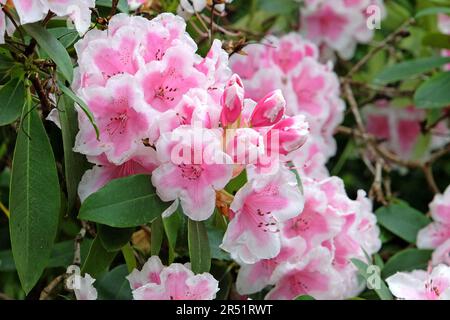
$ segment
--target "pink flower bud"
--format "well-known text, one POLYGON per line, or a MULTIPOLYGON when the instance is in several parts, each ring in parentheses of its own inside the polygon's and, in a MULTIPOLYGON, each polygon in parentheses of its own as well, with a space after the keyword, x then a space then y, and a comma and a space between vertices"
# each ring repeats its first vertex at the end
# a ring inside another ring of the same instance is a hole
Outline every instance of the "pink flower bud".
POLYGON ((273 125, 280 121, 284 114, 286 105, 286 102, 282 94, 281 90, 275 90, 267 95, 257 103, 253 112, 251 116, 250 122, 252 126, 256 127, 269 126, 273 125))
POLYGON ((244 95, 244 89, 242 81, 238 75, 234 74, 230 79, 226 85, 225 90, 223 94, 221 102, 222 106, 221 121, 223 126, 234 123, 240 115, 243 107, 244 95))
POLYGON ((297 115, 299 116, 289 117, 279 122, 269 130, 266 137, 267 149, 271 151, 275 151, 274 148, 278 148, 278 153, 285 155, 301 147, 306 141, 309 134, 309 124, 305 121, 305 117, 302 115, 297 115))

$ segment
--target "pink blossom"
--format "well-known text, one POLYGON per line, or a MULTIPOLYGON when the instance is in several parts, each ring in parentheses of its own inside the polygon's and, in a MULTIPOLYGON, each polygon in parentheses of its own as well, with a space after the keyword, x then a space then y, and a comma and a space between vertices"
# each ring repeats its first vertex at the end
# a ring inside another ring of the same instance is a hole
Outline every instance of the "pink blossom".
POLYGON ((237 277, 236 284, 237 291, 241 294, 250 294, 258 292, 265 288, 265 287, 276 283, 273 279, 273 275, 276 269, 280 267, 283 264, 290 263, 294 263, 303 257, 306 252, 306 244, 302 238, 289 239, 282 236, 282 245, 279 253, 275 258, 261 260, 253 264, 242 264, 237 277))
POLYGON ((286 100, 286 112, 288 116, 304 115, 311 129, 311 135, 321 148, 326 160, 336 152, 336 146, 333 138, 334 130, 343 119, 344 103, 340 98, 339 83, 337 77, 332 71, 331 65, 323 65, 318 60, 318 48, 312 43, 304 39, 299 34, 291 33, 280 38, 272 36, 266 37, 263 41, 268 46, 260 45, 250 45, 245 48, 247 55, 243 56, 234 55, 231 59, 232 70, 240 75, 246 88, 246 97, 257 101, 264 97, 266 93, 280 88, 286 100))
POLYGON ((449 266, 450 266, 450 238, 443 243, 438 246, 434 251, 432 255, 432 260, 431 262, 433 266, 435 266, 439 264, 445 264, 449 266))
POLYGON ((127 278, 133 291, 133 296, 135 300, 211 300, 215 298, 216 294, 219 290, 218 283, 211 274, 206 273, 195 275, 190 269, 189 264, 182 265, 178 263, 174 263, 167 267, 163 266, 158 256, 152 256, 143 267, 142 271, 134 270, 127 278))
POLYGON ((266 295, 265 300, 291 300, 301 295, 310 295, 317 299, 331 299, 338 296, 340 278, 337 272, 333 270, 331 263, 332 257, 330 253, 327 249, 319 247, 311 251, 298 262, 294 264, 287 263, 275 271, 273 278, 276 283, 275 287, 266 295))
POLYGON ((156 147, 161 165, 153 172, 152 181, 157 190, 158 194, 163 201, 170 201, 179 199, 185 214, 194 220, 205 220, 211 216, 215 207, 215 191, 224 188, 231 178, 232 172, 231 159, 222 151, 220 138, 221 134, 209 129, 204 129, 187 126, 181 126, 173 131, 162 135, 157 142, 156 147))
POLYGON ((355 258, 366 261, 364 250, 369 254, 377 252, 381 246, 378 229, 370 200, 366 198, 365 193, 359 190, 357 200, 348 199, 342 181, 336 177, 329 178, 319 181, 303 177, 302 182, 305 201, 304 208, 299 215, 293 217, 281 223, 281 249, 278 255, 273 258, 260 260, 252 264, 240 262, 241 266, 237 282, 237 289, 242 294, 254 293, 269 285, 275 285, 274 289, 268 294, 267 299, 289 299, 301 294, 311 295, 318 299, 341 299, 348 298, 358 295, 365 286, 358 281, 358 272, 349 259, 355 258), (320 262, 320 267, 309 263, 317 258, 320 262), (314 278, 308 276, 309 272, 316 274, 314 278))
POLYGON ((438 265, 429 272, 421 270, 417 270, 410 272, 398 272, 386 279, 386 281, 393 295, 399 299, 414 300, 450 300, 450 266, 438 265))
POLYGON ((145 100, 150 107, 158 111, 163 112, 173 108, 179 103, 183 95, 187 93, 191 88, 201 86, 206 80, 203 74, 195 69, 193 65, 194 61, 194 57, 184 45, 179 47, 173 47, 168 50, 163 60, 150 63, 140 70, 138 77, 144 93, 145 100))
POLYGON ((305 2, 305 6, 301 10, 301 16, 302 30, 306 37, 319 45, 324 44, 329 47, 338 52, 343 59, 349 59, 353 57, 356 47, 358 43, 368 43, 373 37, 374 31, 367 27, 367 8, 371 5, 376 4, 380 10, 382 17, 386 14, 382 0, 315 0, 305 2))
POLYGON ((449 140, 447 137, 449 130, 446 124, 442 122, 431 131, 432 137, 431 141, 426 150, 425 154, 416 154, 415 148, 421 136, 421 124, 426 118, 426 114, 424 110, 418 109, 413 106, 403 107, 398 107, 391 105, 387 100, 379 100, 373 105, 368 105, 363 108, 363 116, 367 124, 367 131, 382 140, 385 140, 385 146, 394 152, 403 159, 407 159, 425 157, 428 152, 446 144, 449 140))
POLYGON ((420 248, 432 249, 438 247, 449 239, 450 239, 450 185, 443 194, 436 194, 433 199, 433 200, 429 205, 431 216, 434 221, 424 228, 419 231, 417 238, 417 246, 420 248))
POLYGON ((301 211, 303 206, 303 197, 300 191, 295 175, 287 169, 281 168, 279 172, 272 175, 257 175, 239 190, 235 196, 230 208, 234 215, 225 234, 221 248, 231 253, 232 257, 238 261, 251 264, 263 259, 275 258, 279 253, 281 248, 280 227, 280 222, 284 221, 298 215, 301 211))
POLYGON ((19 16, 21 24, 25 24, 35 22, 44 19, 48 12, 51 11, 59 17, 67 17, 74 22, 76 29, 80 34, 84 34, 89 28, 91 21, 91 13, 90 8, 95 8, 95 0, 12 0, 19 16))
POLYGON ((307 177, 316 180, 321 180, 326 178, 330 176, 330 175, 326 166, 327 157, 320 151, 324 148, 322 145, 320 139, 319 141, 311 134, 307 139, 304 145, 299 149, 292 152, 287 158, 292 161, 293 169, 298 171, 299 175, 302 177, 307 177))
POLYGON ((279 142, 278 152, 283 155, 286 155, 298 149, 305 144, 306 141, 309 134, 309 126, 305 119, 303 115, 292 117, 288 117, 275 124, 267 133, 266 143, 268 144, 268 148, 270 148, 271 142, 270 142, 273 136, 276 136, 279 142))
POLYGON ((132 290, 135 290, 146 285, 146 284, 153 283, 158 285, 161 284, 161 279, 160 275, 164 268, 164 266, 158 256, 151 256, 148 260, 144 265, 141 271, 134 269, 131 274, 126 277, 130 284, 132 290))
POLYGON ((269 126, 273 125, 279 122, 283 116, 285 112, 286 102, 280 89, 269 93, 258 102, 255 107, 251 116, 250 121, 251 125, 256 127, 269 126))
POLYGON ((239 117, 242 111, 243 106, 244 102, 244 88, 241 80, 239 76, 235 74, 229 81, 226 86, 223 94, 221 103, 222 105, 221 122, 224 127, 235 122, 239 117))
POLYGON ((74 150, 81 153, 91 156, 97 156, 104 153, 110 162, 117 164, 121 164, 129 158, 137 150, 143 139, 147 137, 149 132, 151 115, 146 107, 141 91, 135 90, 137 84, 131 76, 127 75, 123 75, 108 82, 107 87, 91 87, 82 90, 81 94, 95 118, 100 132, 99 140, 97 140, 95 131, 92 125, 83 112, 79 112, 79 122, 80 130, 76 138, 75 146, 74 150))
POLYGON ((96 289, 93 285, 93 284, 96 280, 92 278, 89 274, 86 273, 84 277, 78 276, 79 277, 75 280, 76 284, 80 286, 73 289, 77 300, 97 300, 97 298, 98 294, 96 289))

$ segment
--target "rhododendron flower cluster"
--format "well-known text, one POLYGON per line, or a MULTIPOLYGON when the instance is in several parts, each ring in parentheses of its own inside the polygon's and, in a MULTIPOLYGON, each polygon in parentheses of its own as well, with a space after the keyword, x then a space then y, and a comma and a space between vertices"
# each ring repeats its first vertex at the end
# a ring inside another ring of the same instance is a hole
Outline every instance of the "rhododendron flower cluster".
POLYGON ((261 44, 252 44, 245 48, 246 56, 233 56, 231 60, 232 69, 241 76, 246 87, 247 97, 258 100, 268 91, 280 88, 286 98, 286 113, 291 116, 303 114, 311 127, 311 135, 305 146, 291 157, 297 167, 302 173, 314 178, 325 178, 328 174, 324 165, 328 158, 334 155, 336 151, 336 146, 333 136, 336 126, 342 121, 345 106, 341 99, 338 78, 332 70, 332 64, 323 64, 318 61, 318 47, 294 32, 279 38, 270 35, 264 39, 261 44))
MULTIPOLYGON (((304 208, 301 213, 284 220, 277 225, 278 230, 277 235, 281 241, 281 249, 277 255, 269 259, 262 259, 254 263, 243 256, 237 259, 242 264, 237 279, 237 290, 242 294, 249 294, 257 292, 270 285, 274 285, 267 295, 265 299, 292 299, 301 295, 310 295, 317 299, 340 299, 347 298, 357 295, 365 286, 358 282, 357 271, 349 259, 356 258, 362 260, 366 260, 364 251, 370 254, 377 252, 381 246, 378 229, 370 200, 366 198, 364 191, 359 191, 357 200, 350 200, 346 194, 343 183, 338 177, 331 177, 319 182, 308 178, 303 179, 304 196, 305 196, 304 208)), ((240 224, 244 230, 246 225, 240 224)), ((235 221, 233 217, 230 226, 235 221)))
POLYGON ((215 298, 218 291, 219 291, 218 282, 211 274, 206 273, 195 275, 191 270, 189 264, 184 264, 174 263, 167 267, 163 266, 158 256, 152 256, 144 265, 141 271, 135 269, 127 278, 133 291, 132 290, 134 300, 211 300, 215 298))
MULTIPOLYGON (((191 271, 190 264, 184 264, 174 263, 169 266, 164 266, 158 256, 151 256, 143 266, 141 271, 134 269, 131 274, 126 277, 129 282, 134 300, 211 300, 215 298, 216 294, 219 290, 218 281, 209 273, 198 274, 196 275, 191 271)), ((94 285, 95 281, 88 273, 83 277, 79 277, 79 288, 75 288, 75 292, 77 300, 97 300, 97 291, 94 285)))
POLYGON ((417 247, 424 249, 436 249, 433 254, 432 259, 432 264, 435 265, 442 263, 444 263, 450 266, 450 187, 449 185, 443 194, 437 194, 429 205, 431 216, 434 221, 424 228, 419 231, 417 238, 417 247))
MULTIPOLYGON (((363 115, 366 121, 368 133, 372 134, 377 138, 384 141, 386 147, 395 152, 404 159, 411 159, 423 155, 416 155, 417 150, 415 148, 418 143, 422 133, 422 123, 426 118, 426 112, 413 106, 403 107, 397 107, 392 105, 386 100, 378 100, 372 105, 365 106, 363 110, 363 115)), ((432 139, 427 150, 427 152, 445 145, 449 140, 448 135, 449 131, 445 122, 440 122, 436 127, 431 130, 432 139)))
POLYGON ((440 264, 429 271, 417 270, 410 272, 399 272, 386 279, 386 280, 393 295, 399 299, 416 300, 450 300, 450 266, 440 264))
POLYGON ((374 30, 369 28, 367 22, 368 16, 374 12, 367 10, 371 6, 376 6, 381 18, 385 15, 384 5, 382 0, 306 0, 301 10, 301 20, 302 30, 307 39, 313 41, 320 46, 327 46, 323 49, 331 49, 335 51, 344 59, 351 59, 353 56, 358 43, 368 44, 372 39, 374 34, 374 30))
MULTIPOLYGON (((79 132, 76 139, 75 150, 86 155, 95 166, 85 174, 79 187, 80 198, 84 199, 112 179, 138 173, 152 173, 152 181, 162 201, 176 201, 163 216, 171 214, 180 202, 185 214, 194 220, 205 220, 211 216, 216 205, 215 194, 226 186, 229 181, 247 167, 255 175, 282 170, 287 156, 304 144, 309 133, 309 128, 303 116, 289 117, 285 115, 286 102, 280 90, 274 90, 256 101, 244 99, 245 89, 240 78, 236 75, 232 76, 228 66, 228 58, 219 41, 215 41, 209 53, 203 58, 196 54, 196 45, 185 31, 185 23, 181 18, 170 14, 163 14, 152 20, 120 14, 111 19, 108 31, 90 31, 84 39, 75 45, 79 59, 74 89, 84 99, 95 118, 100 132, 99 140, 88 118, 83 112, 79 112, 79 132)), ((295 196, 288 197, 278 210, 288 206, 297 208, 296 215, 301 205, 301 195, 295 180, 295 196)))

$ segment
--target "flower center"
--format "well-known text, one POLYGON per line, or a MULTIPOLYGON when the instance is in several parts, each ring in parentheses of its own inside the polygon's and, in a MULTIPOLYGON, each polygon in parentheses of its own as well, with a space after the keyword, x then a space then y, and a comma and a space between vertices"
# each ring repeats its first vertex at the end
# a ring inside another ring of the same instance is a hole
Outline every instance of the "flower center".
POLYGON ((125 112, 117 113, 115 117, 111 117, 109 122, 106 127, 106 129, 109 135, 112 136, 116 134, 120 134, 121 135, 125 132, 128 119, 127 111, 123 111, 125 112))
POLYGON ((181 169, 181 174, 183 178, 193 181, 198 180, 201 176, 204 169, 199 165, 193 165, 181 164, 177 166, 181 169))

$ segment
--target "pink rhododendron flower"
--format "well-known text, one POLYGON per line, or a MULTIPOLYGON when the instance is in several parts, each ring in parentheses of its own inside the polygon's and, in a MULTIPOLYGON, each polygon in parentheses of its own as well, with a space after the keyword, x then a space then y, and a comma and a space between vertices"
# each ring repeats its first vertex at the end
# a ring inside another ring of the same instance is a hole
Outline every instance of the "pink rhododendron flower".
POLYGON ((331 299, 337 296, 337 291, 342 290, 339 286, 339 275, 332 267, 331 263, 332 257, 329 251, 321 247, 319 247, 311 251, 295 264, 288 263, 284 264, 274 272, 273 279, 276 283, 275 287, 266 295, 265 299, 270 300, 291 300, 301 295, 310 295, 317 299, 331 299))
MULTIPOLYGON (((426 113, 422 110, 418 109, 413 106, 409 106, 403 108, 390 105, 388 101, 384 100, 379 100, 373 105, 368 105, 363 108, 363 115, 367 124, 367 131, 379 139, 385 140, 385 145, 399 156, 405 159, 422 157, 425 155, 416 155, 415 147, 421 135, 421 124, 426 118, 426 113)), ((440 122, 431 132, 432 138, 427 151, 429 151, 440 147, 448 142, 449 138, 447 137, 449 130, 445 122, 440 122)))
POLYGON ((295 174, 284 168, 280 168, 280 171, 272 175, 257 175, 238 191, 230 207, 234 216, 230 222, 222 243, 221 248, 229 252, 234 259, 246 263, 254 263, 262 259, 274 258, 279 254, 281 246, 280 229, 280 223, 297 215, 301 212, 303 204, 303 197, 298 186, 295 174))
POLYGON ((256 105, 250 118, 250 124, 257 127, 266 126, 270 126, 275 124, 279 122, 283 116, 285 112, 286 102, 280 89, 269 93, 259 101, 256 105))
POLYGON ((95 130, 83 112, 79 112, 79 116, 80 130, 77 136, 74 150, 81 153, 91 156, 97 156, 104 153, 110 162, 118 165, 129 159, 142 143, 142 139, 148 136, 151 116, 150 109, 146 108, 144 98, 141 91, 135 89, 137 85, 132 77, 128 75, 123 75, 109 81, 106 87, 90 87, 82 90, 81 94, 89 107, 95 118, 100 132, 99 140, 97 140, 95 130))
POLYGON ((152 181, 156 188, 158 194, 163 201, 169 201, 179 199, 184 213, 194 220, 204 220, 210 217, 214 211, 215 205, 215 191, 221 190, 231 179, 232 173, 231 158, 221 150, 220 135, 209 129, 204 129, 187 126, 182 126, 169 133, 163 134, 157 142, 158 157, 162 164, 153 172, 152 181))
POLYGON ((364 250, 369 254, 377 252, 381 246, 378 229, 370 200, 366 198, 365 193, 360 191, 356 200, 348 199, 342 182, 337 176, 319 181, 308 178, 302 180, 305 200, 304 208, 301 213, 281 223, 281 250, 275 258, 259 260, 255 263, 249 264, 241 262, 241 268, 237 280, 237 289, 242 294, 249 294, 257 292, 269 285, 276 285, 266 298, 271 299, 290 299, 299 295, 306 294, 311 295, 318 299, 342 299, 356 296, 364 288, 363 284, 358 282, 357 271, 349 260, 353 258, 366 260, 364 250), (321 261, 315 264, 311 261, 321 261))
POLYGON ((349 59, 353 57, 357 44, 370 42, 373 37, 374 31, 367 26, 367 21, 368 15, 367 8, 371 5, 376 5, 380 11, 381 17, 384 17, 385 13, 384 5, 382 0, 357 0, 353 1, 345 0, 314 0, 312 1, 305 1, 305 5, 301 10, 301 16, 302 30, 307 38, 319 45, 324 44, 330 48, 338 52, 343 59, 349 59))
POLYGON ((96 289, 93 285, 93 284, 96 280, 92 278, 89 274, 86 273, 84 277, 78 276, 77 283, 80 287, 74 288, 74 292, 77 300, 97 300, 97 296, 98 294, 96 289))
POLYGON ((133 296, 135 300, 211 300, 215 298, 216 294, 219 290, 218 283, 211 274, 206 273, 195 275, 190 269, 190 264, 183 265, 178 263, 174 263, 167 267, 163 266, 158 256, 152 256, 146 263, 141 271, 134 270, 127 278, 133 291, 133 296))
POLYGON ((445 242, 450 238, 450 185, 443 194, 437 194, 429 205, 431 216, 434 221, 424 228, 419 231, 417 238, 417 247, 422 248, 431 249, 436 248, 445 242))
POLYGON ((238 119, 241 114, 244 103, 244 88, 241 80, 239 76, 234 74, 227 84, 223 94, 221 103, 223 107, 221 115, 221 122, 223 126, 226 126, 233 123, 238 119))
POLYGON ((91 21, 91 13, 90 9, 95 7, 95 0, 12 0, 19 16, 21 24, 25 24, 35 22, 44 19, 48 12, 51 11, 59 17, 67 17, 74 22, 76 29, 80 34, 84 34, 89 28, 91 21))
POLYGON ((449 238, 435 249, 432 255, 432 260, 431 262, 433 266, 435 266, 439 264, 445 264, 449 266, 450 266, 450 238, 449 238))
POLYGON ((410 272, 398 272, 386 279, 386 281, 392 294, 399 299, 414 300, 450 300, 450 266, 438 265, 431 270, 431 272, 427 272, 422 270, 417 270, 410 272))
POLYGON ((269 92, 280 89, 286 100, 286 112, 288 116, 304 115, 310 127, 311 135, 321 149, 326 159, 336 153, 336 146, 333 137, 335 128, 343 120, 344 104, 340 98, 339 83, 337 77, 332 71, 331 65, 321 64, 318 60, 318 48, 312 43, 304 39, 299 34, 291 33, 280 38, 269 36, 262 41, 270 45, 250 45, 245 48, 247 55, 243 56, 234 55, 231 59, 232 69, 241 76, 246 89, 246 97, 259 101, 269 92))

